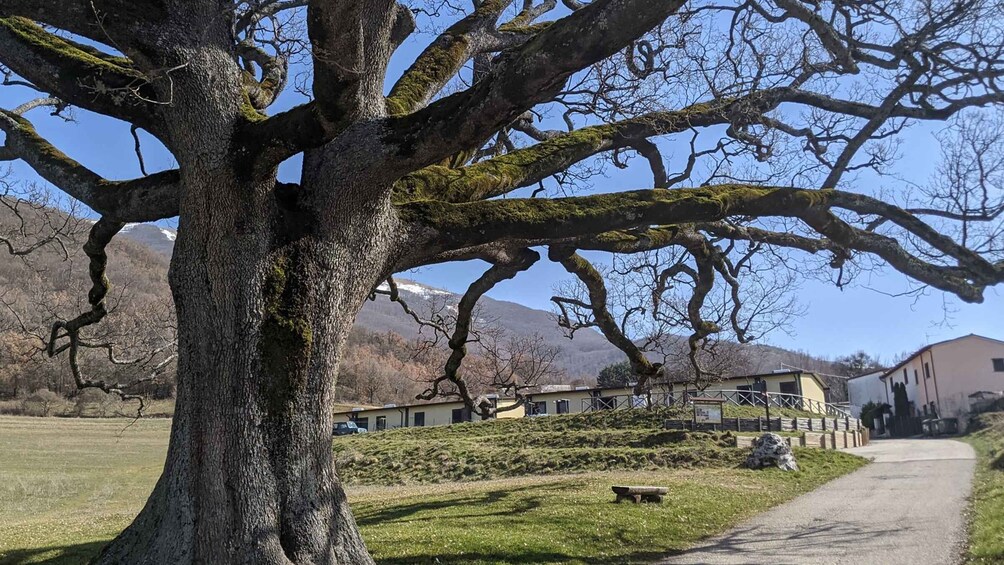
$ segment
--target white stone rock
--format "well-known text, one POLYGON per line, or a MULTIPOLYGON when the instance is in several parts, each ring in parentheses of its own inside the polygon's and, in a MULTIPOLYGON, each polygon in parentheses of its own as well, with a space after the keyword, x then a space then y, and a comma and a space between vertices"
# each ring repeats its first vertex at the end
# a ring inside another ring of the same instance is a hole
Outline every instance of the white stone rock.
POLYGON ((757 469, 774 466, 787 471, 797 471, 798 467, 790 447, 781 436, 773 433, 765 433, 760 437, 754 440, 751 452, 746 461, 746 466, 752 469, 757 469))

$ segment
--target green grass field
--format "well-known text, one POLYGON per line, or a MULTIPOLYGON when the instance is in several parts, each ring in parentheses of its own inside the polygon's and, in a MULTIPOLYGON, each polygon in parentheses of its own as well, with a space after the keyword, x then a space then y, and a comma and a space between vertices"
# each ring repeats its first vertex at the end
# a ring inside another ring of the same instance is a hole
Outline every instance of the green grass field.
MULTIPOLYGON (((131 521, 152 489, 164 461, 170 421, 163 419, 133 421, 126 419, 83 419, 0 417, 0 563, 22 563, 17 550, 33 550, 46 547, 63 547, 109 539, 131 521)), ((79 563, 85 559, 72 551, 61 563, 79 563)), ((36 554, 38 563, 61 552, 54 552, 36 554)), ((98 548, 85 546, 82 550, 88 556, 98 548)))
POLYGON ((995 564, 1004 563, 1004 412, 982 414, 976 418, 977 428, 964 438, 973 446, 977 453, 978 459, 973 491, 971 498, 968 563, 979 564, 995 564))
MULTIPOLYGON (((736 449, 722 447, 720 434, 690 434, 667 441, 651 437, 669 433, 648 427, 654 420, 642 411, 627 411, 590 420, 575 416, 376 433, 364 438, 339 438, 335 450, 343 455, 345 443, 366 452, 384 443, 394 450, 421 441, 454 452, 483 453, 485 448, 509 450, 511 458, 518 458, 521 449, 551 450, 563 457, 600 448, 604 458, 630 450, 706 451, 714 456, 691 457, 685 467, 667 459, 662 467, 649 461, 643 469, 621 468, 607 462, 601 471, 582 464, 573 475, 562 469, 541 468, 547 474, 451 483, 450 475, 408 470, 422 465, 402 465, 396 474, 355 474, 359 484, 380 476, 397 486, 356 484, 347 493, 368 546, 381 564, 624 563, 645 562, 719 532, 746 517, 802 493, 865 464, 860 458, 832 451, 798 450, 801 472, 751 471, 735 467, 736 449), (611 484, 630 482, 670 486, 670 493, 663 505, 612 504, 611 484)), ((27 563, 68 564, 86 562, 139 511, 161 468, 170 422, 146 419, 127 427, 129 420, 83 420, 0 417, 0 564, 27 563)))
MULTIPOLYGON (((529 476, 605 471, 652 470, 667 468, 724 468, 740 465, 746 452, 732 447, 735 439, 731 433, 699 433, 663 430, 665 419, 689 417, 689 409, 673 409, 610 411, 535 418, 502 419, 485 423, 472 423, 436 427, 395 429, 382 432, 335 438, 334 447, 341 476, 347 484, 384 485, 488 480, 529 476)), ((753 417, 762 415, 762 408, 726 406, 725 417, 753 417)))

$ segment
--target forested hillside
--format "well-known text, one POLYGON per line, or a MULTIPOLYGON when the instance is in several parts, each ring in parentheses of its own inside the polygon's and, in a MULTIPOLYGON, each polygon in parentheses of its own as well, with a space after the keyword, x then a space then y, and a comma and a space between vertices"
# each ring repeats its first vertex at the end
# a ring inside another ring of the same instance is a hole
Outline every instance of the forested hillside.
MULTIPOLYGON (((0 211, 0 233, 19 249, 42 242, 46 233, 58 228, 60 241, 50 241, 24 256, 2 258, 0 271, 0 401, 22 397, 38 389, 47 389, 68 397, 76 393, 66 356, 49 359, 43 347, 53 320, 73 318, 85 309, 88 279, 86 258, 82 250, 90 223, 70 220, 53 210, 20 206, 18 211, 28 227, 7 207, 0 211)), ((156 398, 171 398, 175 371, 171 346, 174 335, 173 311, 167 284, 167 272, 175 231, 154 225, 129 225, 110 245, 108 274, 113 286, 112 311, 88 342, 112 347, 111 358, 107 346, 82 351, 82 370, 88 375, 127 382, 140 378, 151 379, 134 390, 156 398)), ((374 404, 411 402, 425 387, 425 381, 436 373, 438 358, 419 352, 415 340, 427 336, 401 306, 378 294, 360 312, 340 369, 339 400, 348 403, 374 404)), ((484 298, 480 316, 515 336, 534 336, 556 353, 548 381, 592 385, 600 368, 623 360, 622 354, 594 330, 579 331, 572 341, 558 328, 551 313, 515 303, 484 298)), ((761 345, 743 346, 739 371, 767 372, 785 365, 831 373, 833 365, 810 354, 761 345)), ((401 296, 415 312, 424 315, 454 307, 460 296, 411 281, 398 281, 401 296)), ((831 383, 839 395, 840 382, 831 383)))

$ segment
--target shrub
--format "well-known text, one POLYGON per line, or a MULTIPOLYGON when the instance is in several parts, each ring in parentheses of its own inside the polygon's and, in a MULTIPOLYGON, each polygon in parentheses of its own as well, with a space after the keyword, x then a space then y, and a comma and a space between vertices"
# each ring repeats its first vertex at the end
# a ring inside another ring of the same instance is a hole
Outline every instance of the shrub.
POLYGON ((109 413, 118 403, 118 398, 108 394, 96 388, 86 388, 78 394, 75 400, 74 414, 79 417, 88 416, 107 417, 109 413))
POLYGON ((869 402, 863 405, 860 414, 860 420, 864 426, 871 430, 875 430, 875 419, 879 418, 891 408, 888 404, 869 401, 869 402))
POLYGON ((55 411, 63 402, 62 397, 56 393, 47 389, 38 389, 26 397, 22 401, 22 410, 25 415, 46 417, 52 415, 55 411))

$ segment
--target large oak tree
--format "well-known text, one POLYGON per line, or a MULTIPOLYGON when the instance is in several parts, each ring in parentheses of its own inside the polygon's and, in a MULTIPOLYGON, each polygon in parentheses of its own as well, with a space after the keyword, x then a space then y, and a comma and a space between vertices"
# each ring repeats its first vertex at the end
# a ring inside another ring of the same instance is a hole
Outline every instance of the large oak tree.
POLYGON ((105 246, 126 223, 178 217, 179 232, 169 274, 179 329, 177 405, 165 469, 141 514, 101 553, 98 563, 370 563, 333 467, 330 432, 339 358, 354 317, 368 296, 395 289, 381 284, 397 272, 424 265, 477 258, 492 264, 468 291, 451 323, 442 327, 451 353, 438 385, 485 411, 465 388, 462 367, 477 299, 497 283, 517 276, 541 259, 541 250, 582 282, 582 294, 557 298, 566 328, 595 327, 626 353, 642 387, 659 369, 614 309, 599 270, 580 251, 670 254, 669 261, 652 263, 653 312, 672 302, 669 318, 688 330, 692 356, 717 333, 751 340, 754 326, 743 313, 744 268, 787 250, 816 254, 842 277, 869 256, 932 288, 978 303, 987 287, 1003 282, 999 142, 986 134, 1003 100, 1004 57, 1000 5, 992 0, 741 1, 684 0, 474 0, 473 4, 384 0, 0 0, 0 61, 7 86, 38 90, 38 100, 0 111, 0 160, 17 160, 100 216, 85 246, 93 281, 88 310, 53 327, 48 352, 68 354, 77 384, 128 395, 128 384, 89 377, 77 358, 82 332, 106 316, 105 246), (162 142, 179 166, 131 180, 107 180, 41 137, 28 118, 44 107, 60 112, 72 106, 121 120, 162 142), (951 120, 960 132, 940 183, 888 192, 863 183, 894 160, 901 132, 915 122, 951 120), (624 167, 636 155, 652 176, 642 187, 599 186, 601 193, 577 193, 603 163, 624 167), (417 27, 441 30, 400 77, 388 84, 388 62, 417 27), (296 184, 277 181, 279 164, 302 155, 301 176, 296 184), (279 113, 267 111, 285 90, 303 91, 306 101, 279 113), (720 324, 704 307, 723 288, 720 324), (683 302, 659 299, 668 288, 687 288, 683 302), (667 148, 685 157, 665 159, 667 148))

